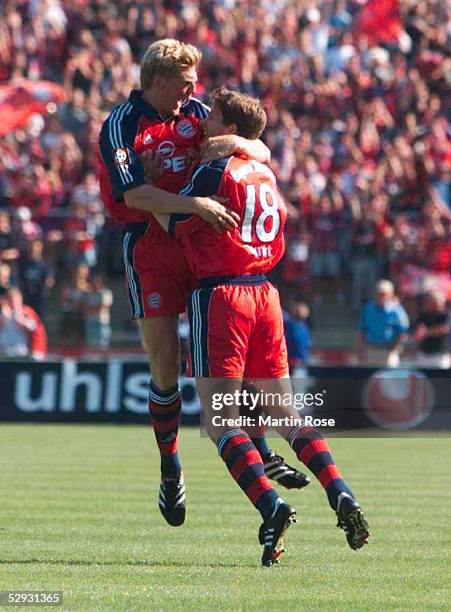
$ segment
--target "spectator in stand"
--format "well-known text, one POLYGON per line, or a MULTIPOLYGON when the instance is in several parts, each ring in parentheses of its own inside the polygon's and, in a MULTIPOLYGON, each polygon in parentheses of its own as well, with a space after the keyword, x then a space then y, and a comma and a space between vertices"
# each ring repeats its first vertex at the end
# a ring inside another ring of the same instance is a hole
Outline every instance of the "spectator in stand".
POLYGON ((416 342, 417 348, 417 362, 420 367, 429 367, 447 369, 451 368, 451 360, 449 348, 449 335, 450 331, 449 314, 446 309, 446 301, 442 294, 438 293, 429 293, 424 298, 424 306, 413 328, 412 338, 416 342))
POLYGON ((55 283, 55 279, 46 260, 43 255, 44 251, 44 246, 42 240, 35 240, 29 244, 27 252, 19 261, 19 276, 20 284, 23 294, 24 303, 33 308, 43 320, 45 313, 44 298, 47 290, 52 289, 55 283))
POLYGON ((394 277, 400 274, 407 264, 415 263, 418 252, 418 244, 420 236, 420 230, 406 215, 400 215, 395 218, 389 238, 387 242, 388 255, 390 263, 390 274, 394 277))
POLYGON ((308 364, 309 356, 309 352, 311 345, 311 335, 308 323, 310 312, 306 303, 297 299, 290 300, 288 312, 284 312, 284 324, 288 355, 288 359, 290 370, 290 375, 295 377, 300 375, 299 373, 305 370, 308 364))
POLYGON ((281 278, 287 285, 292 287, 295 291, 308 293, 309 285, 308 265, 309 245, 309 236, 306 231, 299 230, 298 235, 288 239, 286 247, 285 255, 282 266, 281 278))
POLYGON ((87 345, 91 348, 98 348, 105 349, 109 347, 111 339, 111 317, 110 313, 113 301, 113 296, 112 291, 105 286, 103 274, 97 273, 92 278, 90 290, 83 295, 82 308, 84 322, 85 338, 87 345))
POLYGON ((324 290, 324 285, 327 284, 331 286, 333 295, 339 299, 343 299, 342 285, 340 277, 341 267, 341 263, 337 245, 338 215, 333 211, 331 198, 328 194, 324 194, 319 201, 317 213, 313 213, 313 218, 311 227, 312 235, 312 240, 310 260, 311 272, 314 282, 314 300, 320 303, 324 290))
POLYGON ((98 180, 93 172, 89 172, 84 177, 81 183, 75 187, 72 196, 72 201, 75 205, 84 207, 90 214, 98 214, 103 212, 103 203, 101 198, 98 180))
POLYGON ((76 186, 72 193, 71 200, 73 207, 83 207, 86 211, 86 227, 88 234, 96 241, 91 243, 92 247, 96 252, 92 254, 92 258, 97 260, 97 254, 101 248, 101 238, 105 238, 102 232, 105 225, 105 218, 103 212, 103 202, 100 195, 100 191, 98 179, 93 172, 89 172, 85 176, 80 184, 76 186))
POLYGON ((52 186, 47 173, 43 165, 35 161, 31 166, 24 168, 20 177, 16 182, 14 190, 10 201, 15 208, 23 207, 30 209, 36 217, 42 217, 47 215, 52 205, 52 186))
POLYGON ((3 357, 23 357, 29 355, 28 338, 29 330, 28 323, 21 315, 13 310, 9 296, 9 291, 2 287, 0 290, 0 355, 3 357))
POLYGON ((72 208, 73 214, 68 218, 64 224, 64 237, 65 243, 64 262, 67 268, 71 269, 75 268, 78 264, 85 264, 92 268, 97 264, 97 253, 95 237, 96 231, 95 223, 90 219, 86 208, 82 205, 73 202, 72 208))
POLYGON ((72 100, 62 109, 61 118, 63 128, 74 135, 79 143, 83 143, 87 140, 89 124, 89 117, 85 94, 82 89, 76 89, 73 91, 72 100))
POLYGON ((17 288, 11 288, 7 290, 0 288, 0 355, 4 357, 29 357, 35 360, 42 360, 47 355, 47 334, 44 326, 40 318, 32 308, 23 304, 21 291, 17 288))
POLYGON ((373 219, 371 213, 368 207, 363 207, 360 219, 355 222, 353 230, 350 257, 351 261, 352 281, 352 302, 351 307, 354 314, 359 313, 363 304, 370 298, 373 289, 380 272, 380 256, 378 250, 378 239, 379 231, 376 223, 373 219))
POLYGON ((13 285, 12 278, 12 272, 11 267, 8 263, 4 263, 0 261, 0 290, 7 290, 13 285))
POLYGON ((30 243, 33 241, 41 238, 43 233, 39 224, 32 220, 32 215, 30 209, 23 207, 19 207, 15 213, 16 218, 14 225, 14 231, 16 240, 16 244, 19 249, 21 255, 27 252, 30 243))
POLYGON ((382 279, 375 284, 375 300, 371 300, 364 308, 362 313, 360 331, 358 337, 357 351, 361 365, 376 366, 397 367, 409 327, 409 320, 406 312, 395 295, 393 284, 388 280, 382 279))
POLYGON ((63 284, 60 300, 61 322, 60 332, 62 344, 76 345, 78 346, 83 343, 85 330, 83 310, 83 304, 85 299, 91 288, 89 281, 89 266, 85 264, 79 264, 72 272, 70 280, 63 284))
POLYGON ((3 262, 13 263, 19 258, 19 251, 17 247, 12 228, 10 215, 8 211, 0 210, 0 261, 3 262))

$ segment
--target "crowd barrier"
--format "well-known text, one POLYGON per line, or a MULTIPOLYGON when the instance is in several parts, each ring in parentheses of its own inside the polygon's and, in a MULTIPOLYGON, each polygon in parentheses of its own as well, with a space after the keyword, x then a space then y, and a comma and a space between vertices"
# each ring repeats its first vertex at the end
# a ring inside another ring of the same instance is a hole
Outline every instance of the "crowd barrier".
MULTIPOLYGON (((66 359, 59 361, 34 362, 30 361, 0 361, 0 421, 21 422, 97 423, 148 423, 148 409, 147 405, 149 372, 144 362, 115 359, 99 362, 66 359)), ((376 370, 372 368, 344 367, 311 367, 306 375, 292 380, 295 404, 302 417, 308 415, 315 419, 334 419, 336 430, 341 431, 379 427, 392 430, 416 429, 425 430, 451 430, 451 377, 449 371, 435 370, 376 370)), ((193 378, 181 377, 180 383, 183 401, 183 423, 198 424, 200 419, 200 407, 193 378)))

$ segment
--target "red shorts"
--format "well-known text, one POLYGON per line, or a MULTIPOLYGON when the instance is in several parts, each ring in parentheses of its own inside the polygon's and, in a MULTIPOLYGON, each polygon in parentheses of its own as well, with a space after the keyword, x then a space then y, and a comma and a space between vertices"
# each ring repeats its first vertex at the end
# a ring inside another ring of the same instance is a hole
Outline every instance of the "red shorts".
POLYGON ((194 291, 189 301, 188 310, 191 331, 190 352, 192 375, 196 377, 245 378, 253 379, 280 378, 288 374, 287 350, 284 334, 283 318, 277 289, 263 277, 241 277, 244 284, 226 284, 208 288, 201 288, 194 291))
POLYGON ((126 287, 128 291, 132 314, 134 319, 174 315, 185 311, 189 295, 197 284, 188 266, 181 246, 160 227, 156 221, 152 222, 131 224, 126 227, 123 238, 123 251, 126 275, 126 287))

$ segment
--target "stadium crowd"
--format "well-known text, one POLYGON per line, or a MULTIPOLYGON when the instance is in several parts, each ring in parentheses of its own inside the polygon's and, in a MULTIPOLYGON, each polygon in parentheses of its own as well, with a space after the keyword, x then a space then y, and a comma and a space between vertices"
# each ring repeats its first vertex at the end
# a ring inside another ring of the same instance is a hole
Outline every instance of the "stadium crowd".
MULTIPOLYGON (((397 12, 368 20, 385 3, 396 9, 396 0, 286 0, 274 3, 264 0, 154 0, 124 0, 118 4, 109 0, 4 0, 0 22, 0 84, 14 84, 22 79, 49 80, 63 85, 67 98, 62 105, 48 104, 46 114, 31 113, 26 126, 8 133, 0 139, 0 248, 3 284, 20 283, 26 297, 23 269, 30 258, 45 256, 44 281, 39 284, 38 313, 53 284, 61 294, 62 314, 80 336, 90 307, 77 305, 70 316, 69 296, 91 283, 104 292, 104 280, 94 274, 100 269, 110 276, 115 273, 120 255, 119 230, 105 215, 96 180, 98 134, 103 118, 139 84, 139 62, 147 46, 157 38, 172 37, 196 44, 203 53, 197 96, 202 97, 221 83, 265 100, 269 122, 264 138, 272 153, 272 164, 289 205, 287 255, 278 270, 278 279, 287 293, 317 304, 331 294, 357 314, 380 276, 391 278, 408 311, 414 315, 418 297, 432 289, 451 298, 450 187, 451 153, 445 94, 451 82, 451 60, 446 52, 451 32, 451 12, 441 0, 399 0, 397 12)), ((104 347, 108 342, 110 295, 97 299, 106 331, 85 332, 104 347)))

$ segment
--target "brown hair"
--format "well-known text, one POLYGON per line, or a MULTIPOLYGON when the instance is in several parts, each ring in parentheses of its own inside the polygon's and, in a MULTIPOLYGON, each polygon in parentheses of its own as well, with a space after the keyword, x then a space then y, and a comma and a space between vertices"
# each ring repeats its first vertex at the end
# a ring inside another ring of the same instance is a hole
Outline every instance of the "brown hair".
POLYGON ((151 86, 155 75, 161 75, 167 77, 171 77, 176 75, 186 69, 195 66, 200 62, 202 55, 200 51, 192 45, 173 39, 162 39, 151 44, 146 51, 141 64, 140 79, 142 88, 146 89, 151 86))
POLYGON ((256 139, 261 135, 266 126, 267 118, 265 111, 260 101, 247 95, 240 93, 228 90, 224 86, 213 91, 212 96, 212 104, 217 104, 220 108, 224 124, 229 125, 235 123, 237 127, 237 134, 248 139, 256 139))

